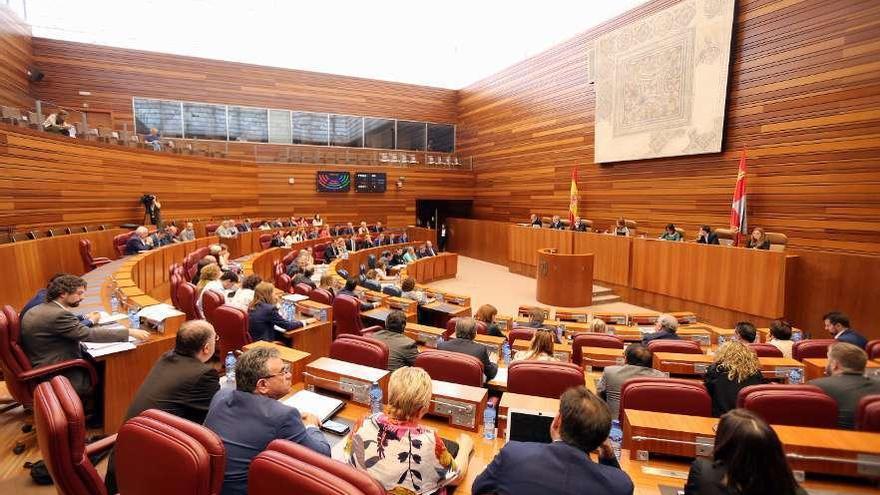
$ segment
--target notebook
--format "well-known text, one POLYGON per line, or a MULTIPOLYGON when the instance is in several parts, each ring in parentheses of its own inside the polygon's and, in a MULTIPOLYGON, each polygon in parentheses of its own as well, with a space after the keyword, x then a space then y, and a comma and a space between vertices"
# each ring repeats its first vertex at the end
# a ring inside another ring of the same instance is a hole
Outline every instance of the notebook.
POLYGON ((301 390, 283 401, 284 404, 295 408, 302 413, 306 412, 314 414, 322 423, 337 413, 345 405, 342 400, 331 397, 321 395, 307 390, 301 390))

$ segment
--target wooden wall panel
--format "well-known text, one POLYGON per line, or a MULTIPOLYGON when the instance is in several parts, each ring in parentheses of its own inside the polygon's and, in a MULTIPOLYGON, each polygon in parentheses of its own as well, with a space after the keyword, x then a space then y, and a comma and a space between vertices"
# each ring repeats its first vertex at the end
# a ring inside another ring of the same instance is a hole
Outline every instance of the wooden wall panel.
POLYGON ((29 90, 29 83, 26 73, 27 68, 32 63, 31 28, 7 6, 0 4, 0 105, 28 107, 32 104, 27 97, 29 90))
POLYGON ((532 213, 547 215, 567 212, 570 169, 579 166, 582 216, 604 229, 619 215, 639 221, 639 229, 652 236, 670 221, 685 228, 692 237, 700 224, 727 225, 740 149, 748 148, 749 223, 789 235, 791 247, 880 254, 880 171, 875 164, 880 152, 880 30, 880 3, 868 0, 738 1, 723 153, 627 162, 606 166, 593 163, 594 90, 587 80, 586 49, 599 35, 674 4, 676 0, 655 0, 460 91, 458 139, 459 153, 474 157, 476 170, 475 216, 484 220, 523 221, 532 213))
POLYGON ((475 258, 497 264, 503 265, 507 264, 510 224, 506 222, 483 221, 459 218, 448 218, 446 222, 448 233, 447 250, 458 253, 464 256, 475 258))

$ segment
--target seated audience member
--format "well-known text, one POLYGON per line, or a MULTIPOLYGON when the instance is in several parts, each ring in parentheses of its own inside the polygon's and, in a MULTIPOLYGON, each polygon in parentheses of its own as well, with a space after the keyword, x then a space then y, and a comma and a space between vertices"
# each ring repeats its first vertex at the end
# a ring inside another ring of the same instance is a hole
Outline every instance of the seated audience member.
POLYGON ((477 321, 484 322, 487 326, 487 334, 491 336, 500 337, 506 337, 497 322, 495 322, 495 317, 497 314, 497 310, 494 306, 487 304, 483 304, 477 311, 474 317, 477 321))
POLYGON ((184 229, 179 232, 178 237, 178 241, 190 241, 195 240, 196 236, 194 229, 193 222, 187 222, 184 229))
POLYGON ((716 353, 714 362, 708 366, 704 378, 704 383, 707 390, 712 399, 712 414, 717 417, 736 407, 738 393, 743 387, 764 383, 759 360, 756 354, 743 343, 732 339, 719 347, 716 353))
POLYGON ((69 116, 67 111, 62 109, 56 113, 52 113, 48 115, 42 124, 44 130, 48 132, 53 132, 70 136, 73 131, 75 136, 75 127, 66 120, 69 116))
POLYGON ((660 314, 655 323, 654 331, 655 332, 643 335, 642 343, 647 345, 647 343, 653 340, 667 339, 674 340, 681 340, 677 333, 678 325, 678 320, 670 314, 660 314))
POLYGON ((279 336, 274 327, 278 327, 286 331, 300 328, 309 323, 311 319, 302 320, 288 320, 280 315, 277 305, 278 301, 274 294, 275 287, 269 282, 260 282, 254 290, 254 295, 248 309, 248 331, 254 341, 273 341, 279 336))
POLYGON ((285 247, 284 237, 281 231, 277 231, 272 234, 272 237, 270 243, 270 247, 285 247))
POLYGON ((533 328, 543 328, 544 326, 545 315, 544 310, 538 307, 533 307, 529 309, 529 322, 526 324, 521 324, 519 323, 515 326, 525 326, 533 328))
POLYGON ((258 230, 263 231, 270 230, 272 229, 271 224, 270 222, 266 221, 264 221, 259 225, 258 230))
POLYGON ((430 376, 422 368, 402 367, 391 373, 388 386, 388 403, 384 412, 367 416, 355 424, 345 446, 345 458, 349 464, 360 470, 364 470, 384 487, 387 494, 447 493, 443 487, 458 484, 464 477, 474 442, 465 434, 459 434, 457 456, 453 456, 438 433, 419 423, 430 408, 432 393, 432 385, 430 376))
POLYGON ((713 244, 717 245, 719 242, 717 234, 713 231, 709 225, 701 225, 696 242, 706 244, 713 244))
POLYGON ((401 285, 401 297, 404 298, 414 300, 420 305, 426 304, 428 301, 427 295, 423 291, 415 289, 416 281, 411 277, 406 278, 401 285))
POLYGON ((245 277, 242 281, 241 286, 235 293, 233 297, 227 298, 226 304, 230 305, 245 311, 248 311, 250 304, 254 297, 254 290, 258 284, 262 282, 261 277, 255 274, 252 274, 245 277))
POLYGON ((337 295, 346 295, 355 298, 358 302, 360 306, 360 310, 363 311, 369 310, 377 307, 382 303, 378 302, 370 302, 361 300, 357 294, 354 291, 358 283, 358 278, 354 277, 350 277, 346 282, 345 286, 342 290, 338 291, 337 295))
POLYGON ((404 255, 403 249, 396 249, 390 261, 391 265, 396 267, 405 266, 407 262, 404 255))
POLYGON ((623 385, 628 379, 642 377, 663 378, 667 374, 652 368, 653 354, 644 344, 634 343, 628 346, 624 353, 626 364, 621 366, 617 365, 605 367, 602 375, 596 386, 597 393, 608 405, 612 418, 618 418, 619 414, 620 393, 623 385))
POLYGON ((319 428, 319 419, 310 413, 303 413, 277 400, 291 392, 291 376, 290 365, 281 360, 277 349, 270 347, 257 347, 244 352, 237 361, 235 369, 235 388, 221 388, 212 400, 204 425, 216 433, 223 441, 226 451, 226 466, 221 495, 245 495, 247 491, 248 468, 253 458, 265 449, 272 440, 281 439, 293 441, 325 456, 330 456, 330 447, 319 428))
POLYGON ((472 494, 563 495, 588 494, 619 495, 632 495, 634 487, 628 475, 620 469, 611 445, 607 440, 610 431, 612 418, 606 405, 597 397, 583 386, 570 388, 562 394, 558 413, 550 426, 550 435, 554 442, 548 444, 512 441, 505 444, 487 467, 475 480, 472 486, 472 494), (599 448, 598 463, 591 460, 590 454, 599 448))
POLYGON ((230 252, 228 246, 225 244, 219 244, 219 251, 216 255, 221 269, 226 270, 230 268, 229 257, 230 259, 230 252))
POLYGON ((296 276, 302 272, 301 268, 297 262, 296 264, 296 260, 292 260, 287 266, 285 273, 292 278, 296 276))
POLYGON ((191 281, 193 285, 198 285, 201 279, 201 270, 208 265, 217 264, 217 259, 211 255, 207 255, 200 259, 197 263, 197 268, 196 273, 191 281))
POLYGON ((571 230, 577 231, 584 232, 588 231, 589 229, 586 223, 579 217, 575 217, 575 221, 571 226, 571 230))
POLYGON ((291 283, 295 285, 301 283, 309 286, 313 289, 318 287, 312 279, 313 274, 314 275, 314 266, 306 266, 301 272, 296 274, 293 279, 291 283))
POLYGON ((666 225, 664 232, 660 235, 659 240, 675 241, 682 241, 683 239, 682 235, 675 228, 674 224, 671 223, 666 225))
MULTIPOLYGON (((124 420, 126 421, 149 409, 158 409, 199 424, 204 422, 211 401, 220 386, 217 371, 207 362, 214 356, 217 337, 212 325, 205 320, 191 320, 182 324, 176 335, 175 347, 160 357, 140 386, 127 411, 124 420)), ((114 457, 110 456, 105 483, 109 493, 118 494, 115 477, 115 466, 114 457)))
POLYGON ((382 289, 377 271, 375 269, 371 269, 366 272, 365 276, 366 280, 361 285, 367 289, 378 292, 382 289))
POLYGON ((792 358, 792 345, 793 347, 792 334, 793 334, 791 325, 787 322, 783 320, 774 320, 770 325, 769 330, 771 338, 768 343, 778 348, 783 354, 784 358, 792 358))
POLYGON ((383 227, 382 222, 378 221, 377 221, 373 230, 378 233, 380 233, 384 232, 385 228, 383 227))
POLYGON ((746 344, 755 343, 757 336, 757 331, 755 327, 752 323, 745 321, 741 321, 736 324, 734 331, 734 339, 738 340, 746 344))
POLYGON ((158 247, 172 244, 178 242, 176 238, 177 232, 177 228, 172 225, 167 225, 162 231, 158 231, 149 236, 150 244, 154 247, 158 247))
POLYGON ((463 353, 476 357, 482 362, 486 382, 491 380, 496 376, 498 368, 496 364, 490 361, 487 347, 473 341, 476 335, 476 322, 473 318, 467 317, 461 317, 456 321, 455 328, 455 338, 442 342, 438 342, 437 347, 440 350, 463 353))
POLYGON ((609 328, 614 329, 612 327, 608 327, 604 320, 597 318, 593 318, 589 324, 589 332, 596 333, 604 334, 609 333, 609 328))
POLYGON ((203 296, 206 291, 211 291, 220 295, 221 299, 225 302, 226 291, 223 284, 220 280, 222 273, 219 267, 215 262, 201 269, 199 282, 196 287, 197 291, 197 298, 196 302, 199 313, 203 315, 203 296))
POLYGON ((420 251, 419 256, 420 258, 436 256, 436 252, 431 241, 426 241, 425 245, 420 251))
POLYGON ((535 214, 531 214, 530 217, 529 223, 531 227, 535 228, 539 228, 543 227, 543 224, 540 218, 535 214))
MULTIPOLYGON (((25 314, 34 307, 46 302, 46 298, 48 287, 53 281, 62 276, 70 274, 62 273, 57 273, 50 278, 46 287, 39 289, 34 295, 22 308, 19 314, 19 322, 23 319, 25 314)), ((79 322, 86 327, 93 327, 100 318, 99 312, 91 312, 87 314, 78 313, 76 316, 79 322)))
POLYGON ((250 218, 245 218, 245 219, 241 224, 235 225, 233 226, 240 232, 248 232, 253 230, 252 227, 252 223, 250 218))
POLYGON ((149 134, 145 135, 143 141, 148 144, 156 151, 161 151, 162 147, 161 136, 157 128, 151 128, 149 134))
POLYGON ((378 246, 376 245, 372 236, 369 232, 365 234, 362 240, 358 241, 358 245, 359 249, 366 249, 378 246))
POLYGON ((313 218, 311 222, 311 223, 313 227, 322 227, 324 226, 324 222, 320 214, 316 213, 313 218))
POLYGON ((406 314, 398 310, 393 310, 388 315, 385 322, 385 328, 370 335, 370 337, 383 341, 389 349, 389 353, 387 369, 392 371, 405 366, 413 366, 418 353, 418 348, 416 342, 409 337, 403 334, 407 323, 406 318, 406 314))
POLYGON ((319 284, 319 288, 326 290, 332 295, 330 296, 335 296, 338 289, 336 278, 332 275, 326 272, 321 278, 319 284))
POLYGON ((823 316, 824 325, 825 329, 833 339, 842 342, 846 342, 854 345, 862 349, 866 347, 867 343, 867 339, 858 332, 850 327, 850 321, 847 315, 836 311, 832 311, 823 316))
POLYGON ((321 227, 318 235, 318 238, 330 238, 331 236, 329 226, 325 225, 321 227))
POLYGON ((369 229, 365 221, 361 221, 359 226, 357 230, 357 235, 362 236, 370 235, 369 234, 369 229))
POLYGON ((855 415, 858 404, 861 398, 868 395, 880 394, 880 380, 864 376, 867 362, 867 353, 859 347, 846 342, 837 342, 828 348, 828 363, 826 367, 826 377, 813 379, 809 383, 819 387, 837 402, 839 414, 838 423, 839 428, 853 429, 855 424, 855 415))
POLYGON ((143 251, 149 250, 153 248, 152 241, 149 237, 149 232, 147 228, 143 226, 139 226, 130 237, 126 243, 124 251, 124 255, 133 255, 143 251))
POLYGON ((391 281, 395 281, 399 278, 395 275, 392 275, 389 273, 387 261, 383 258, 377 261, 376 270, 379 280, 385 282, 391 281))
POLYGON ((808 495, 796 482, 781 443, 775 431, 756 414, 745 409, 735 409, 722 416, 718 424, 711 458, 698 458, 692 463, 684 490, 685 495, 808 495))
POLYGON ((284 227, 284 223, 282 221, 280 217, 279 217, 269 223, 270 228, 282 228, 284 227))
POLYGON ((770 250, 770 242, 765 233, 763 229, 759 227, 755 227, 749 237, 747 244, 747 248, 751 249, 770 250))
POLYGON ((397 238, 396 243, 405 243, 409 242, 408 236, 406 232, 404 230, 397 238))
POLYGON ((230 220, 223 220, 215 233, 219 238, 236 238, 239 234, 238 230, 234 227, 234 222, 230 220))
POLYGON ((379 233, 376 238, 375 241, 375 246, 383 246, 389 244, 389 240, 385 235, 384 233, 379 233))
POLYGON ((352 222, 348 222, 347 225, 338 231, 338 235, 345 235, 350 236, 355 235, 356 232, 352 222))
POLYGON ((557 229, 561 230, 565 229, 565 226, 558 215, 554 215, 552 218, 551 224, 550 224, 549 228, 553 229, 557 229))
POLYGON ((619 218, 616 222, 615 228, 614 230, 614 234, 620 236, 630 236, 630 232, 627 226, 626 227, 626 222, 624 218, 619 218))
POLYGON ((352 252, 356 251, 360 249, 360 247, 355 236, 351 236, 343 241, 345 248, 348 252, 352 252))
MULTIPOLYGON (((87 286, 86 281, 78 276, 70 275, 61 275, 51 281, 46 291, 45 302, 30 308, 21 320, 21 345, 33 368, 38 368, 64 361, 83 358, 83 353, 79 342, 125 342, 131 336, 141 340, 147 339, 149 335, 148 331, 133 329, 114 329, 95 326, 91 328, 83 325, 71 310, 79 305, 83 299, 87 286)), ((81 368, 70 368, 57 373, 68 378, 76 391, 82 397, 87 393, 91 385, 88 374, 81 368)), ((90 316, 93 323, 98 321, 97 313, 90 316)))
POLYGON ((548 329, 541 328, 536 331, 530 345, 528 350, 517 351, 512 360, 513 361, 529 361, 527 360, 559 362, 559 359, 554 354, 554 343, 555 337, 552 331, 548 329))

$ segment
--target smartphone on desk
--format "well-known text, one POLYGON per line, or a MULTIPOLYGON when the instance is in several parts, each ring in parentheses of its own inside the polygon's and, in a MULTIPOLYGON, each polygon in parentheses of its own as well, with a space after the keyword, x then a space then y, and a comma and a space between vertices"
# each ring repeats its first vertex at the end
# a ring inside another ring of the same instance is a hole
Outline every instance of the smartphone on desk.
POLYGON ((321 429, 340 436, 347 434, 351 428, 348 425, 330 420, 325 420, 321 425, 321 429))

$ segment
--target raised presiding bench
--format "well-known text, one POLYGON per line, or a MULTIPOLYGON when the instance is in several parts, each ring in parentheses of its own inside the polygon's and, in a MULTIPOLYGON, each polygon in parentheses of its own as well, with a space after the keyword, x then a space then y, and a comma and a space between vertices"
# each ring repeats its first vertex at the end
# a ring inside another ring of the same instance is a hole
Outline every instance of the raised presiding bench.
MULTIPOLYGON (((820 358, 808 358, 803 360, 804 372, 805 378, 807 381, 825 376, 825 370, 828 363, 828 359, 820 358)), ((866 365, 865 376, 880 376, 880 362, 868 360, 866 365)))
POLYGON ((307 389, 312 391, 316 388, 324 389, 343 394, 348 395, 352 401, 366 406, 370 405, 369 391, 373 383, 378 383, 383 393, 383 398, 387 399, 387 387, 390 374, 388 371, 330 358, 323 357, 308 363, 302 375, 307 389))
POLYGON ((450 425, 475 432, 479 429, 483 414, 488 398, 488 391, 484 388, 464 385, 436 380, 432 380, 432 396, 429 414, 446 417, 450 425))
MULTIPOLYGON (((880 433, 777 425, 771 425, 782 443, 792 469, 798 471, 836 475, 880 477, 880 433)), ((689 457, 711 456, 718 419, 711 418, 626 409, 624 423, 624 447, 628 448, 632 459, 647 460, 650 453, 655 453, 689 457)))
POLYGON ((282 360, 290 365, 292 376, 292 383, 297 383, 303 381, 303 373, 306 363, 310 357, 309 353, 281 345, 272 342, 258 341, 243 346, 243 350, 245 351, 259 347, 268 347, 277 349, 282 360))
MULTIPOLYGON (((675 375, 697 375, 704 374, 707 368, 714 360, 713 356, 702 354, 692 354, 656 352, 653 358, 653 368, 675 375)), ((803 383, 804 371, 804 365, 799 361, 788 358, 758 357, 762 372, 765 378, 781 380, 788 383, 803 383)))

